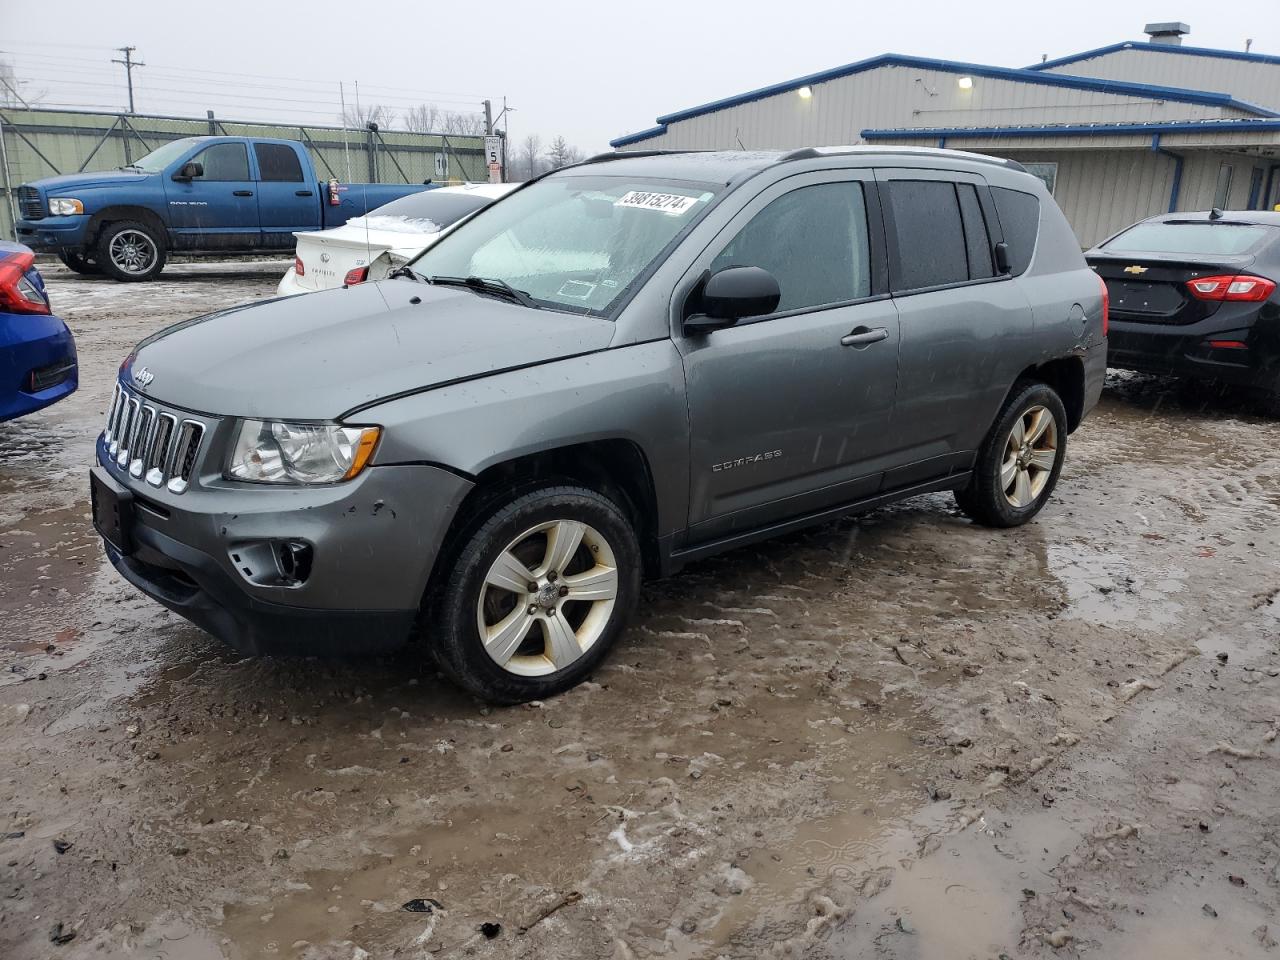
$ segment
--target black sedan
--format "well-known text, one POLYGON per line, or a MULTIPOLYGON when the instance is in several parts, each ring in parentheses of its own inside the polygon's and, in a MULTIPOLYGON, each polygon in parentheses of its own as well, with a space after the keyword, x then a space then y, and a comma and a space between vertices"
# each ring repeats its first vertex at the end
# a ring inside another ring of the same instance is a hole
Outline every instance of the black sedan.
POLYGON ((1280 241, 1280 212, 1218 211, 1168 214, 1141 221, 1086 252, 1088 262, 1104 281, 1110 298, 1109 367, 1214 380, 1266 391, 1272 398, 1280 396, 1280 241))

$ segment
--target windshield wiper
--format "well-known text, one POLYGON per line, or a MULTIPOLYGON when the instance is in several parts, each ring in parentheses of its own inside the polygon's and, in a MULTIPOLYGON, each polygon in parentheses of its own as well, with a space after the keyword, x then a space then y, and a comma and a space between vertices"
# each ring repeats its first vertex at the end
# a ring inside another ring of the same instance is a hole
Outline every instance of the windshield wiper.
POLYGON ((119 170, 135 170, 139 172, 146 172, 142 167, 137 164, 130 163, 120 167, 119 170))
POLYGON ((392 279, 404 277, 412 279, 419 282, 423 282, 424 278, 411 269, 408 265, 403 265, 388 273, 387 278, 392 279))
POLYGON ((473 276, 464 277, 435 276, 426 278, 428 283, 435 285, 456 286, 463 286, 479 292, 498 296, 532 309, 540 309, 527 292, 516 289, 502 279, 473 276))

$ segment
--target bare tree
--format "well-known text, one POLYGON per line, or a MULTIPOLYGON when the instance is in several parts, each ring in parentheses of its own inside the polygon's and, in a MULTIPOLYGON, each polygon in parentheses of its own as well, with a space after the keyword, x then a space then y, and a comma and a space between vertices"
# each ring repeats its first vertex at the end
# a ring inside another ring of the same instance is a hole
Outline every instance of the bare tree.
POLYGON ((483 115, 449 110, 440 114, 440 131, 446 135, 467 136, 480 136, 485 134, 485 124, 483 115))
POLYGON ((568 144, 563 136, 557 136, 552 142, 547 151, 546 159, 551 169, 557 169, 578 162, 584 158, 581 150, 568 144))
POLYGON ((530 134, 525 137, 514 150, 511 160, 512 169, 511 173, 512 179, 528 180, 541 173, 544 162, 541 139, 537 134, 530 134))
POLYGON ((395 117, 392 111, 384 105, 376 104, 362 105, 359 109, 352 103, 348 103, 345 110, 339 115, 344 126, 355 129, 364 129, 368 123, 372 122, 377 124, 380 129, 390 129, 394 122, 395 117))
POLYGON ((0 107, 7 107, 12 108, 36 105, 44 97, 44 91, 31 92, 22 90, 24 82, 19 80, 11 64, 5 60, 0 60, 0 107))
POLYGON ((435 103, 425 102, 406 110, 403 116, 404 125, 408 131, 420 133, 433 133, 438 132, 442 129, 441 110, 435 103))

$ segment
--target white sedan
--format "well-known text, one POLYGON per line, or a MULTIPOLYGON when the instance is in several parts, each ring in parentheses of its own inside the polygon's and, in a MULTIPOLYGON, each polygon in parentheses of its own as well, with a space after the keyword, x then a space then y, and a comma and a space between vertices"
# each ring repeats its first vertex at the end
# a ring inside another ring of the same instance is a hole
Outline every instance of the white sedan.
POLYGON ((278 294, 291 295, 383 278, 433 244, 448 227, 483 208, 516 188, 520 184, 463 184, 432 189, 398 199, 375 209, 363 217, 353 218, 344 225, 324 231, 295 233, 297 241, 295 261, 278 286, 278 294))

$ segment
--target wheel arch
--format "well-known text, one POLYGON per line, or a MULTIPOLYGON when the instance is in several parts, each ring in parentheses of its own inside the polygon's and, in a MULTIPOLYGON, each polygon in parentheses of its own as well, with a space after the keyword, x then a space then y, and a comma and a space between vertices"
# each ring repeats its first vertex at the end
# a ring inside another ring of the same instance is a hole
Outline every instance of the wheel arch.
MULTIPOLYGON (((442 558, 453 555, 476 519, 497 502, 520 490, 548 482, 572 482, 596 491, 615 501, 633 523, 639 542, 646 576, 656 576, 661 568, 658 529, 657 488, 648 456, 637 442, 623 438, 608 438, 567 444, 510 458, 487 466, 474 476, 474 484, 457 511, 441 550, 442 558)), ((445 569, 438 561, 436 569, 445 569)))
POLYGON ((1074 432, 1083 420, 1085 404, 1085 367, 1082 358, 1069 356, 1031 365, 1021 372, 1002 401, 1001 406, 1026 382, 1042 382, 1053 388, 1060 398, 1067 413, 1068 432, 1074 432))
POLYGON ((157 241, 166 249, 170 246, 167 228, 161 216, 149 207, 132 205, 113 205, 93 214, 86 229, 84 242, 86 250, 92 250, 96 245, 100 237, 102 229, 110 223, 129 220, 140 222, 155 232, 157 241))

